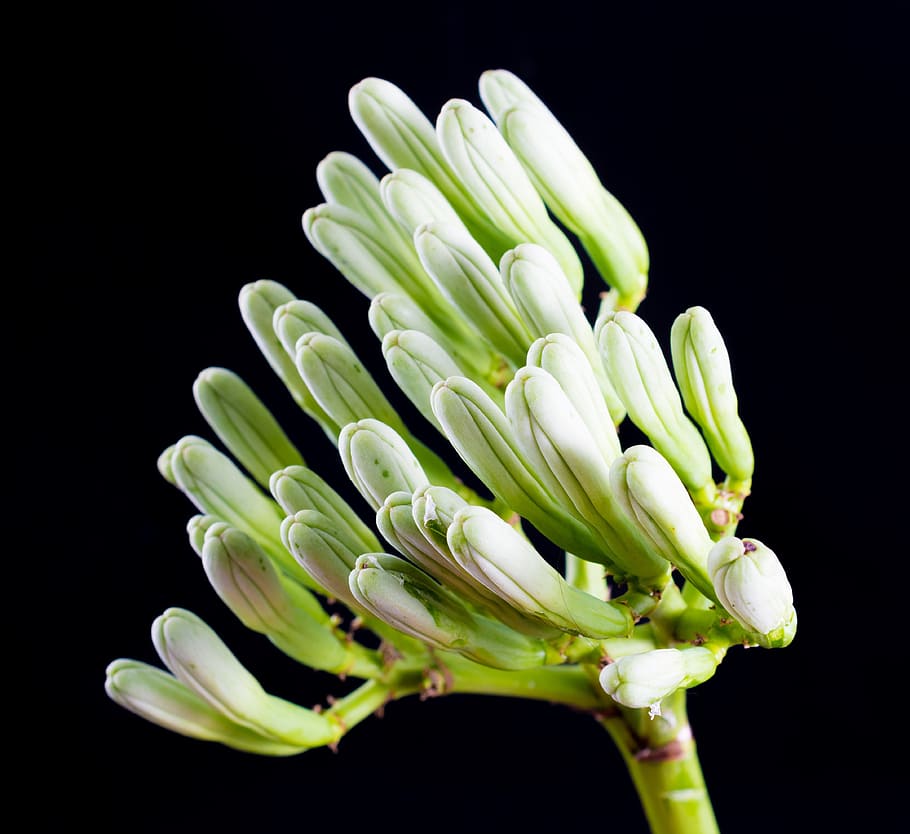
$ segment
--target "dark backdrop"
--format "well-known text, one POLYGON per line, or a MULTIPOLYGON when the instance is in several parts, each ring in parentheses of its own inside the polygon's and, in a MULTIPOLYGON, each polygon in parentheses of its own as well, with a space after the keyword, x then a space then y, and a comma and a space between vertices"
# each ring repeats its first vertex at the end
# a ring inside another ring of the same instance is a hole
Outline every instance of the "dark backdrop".
POLYGON ((613 191, 638 220, 651 246, 651 293, 639 310, 665 343, 673 316, 692 304, 708 306, 729 342, 742 410, 758 455, 754 487, 740 531, 774 546, 790 574, 800 615, 800 634, 786 651, 732 651, 714 679, 690 693, 691 718, 724 834, 798 830, 889 818, 887 798, 897 783, 881 766, 894 696, 876 650, 857 643, 882 611, 869 601, 873 556, 865 546, 880 514, 867 463, 894 453, 882 445, 897 429, 874 371, 891 347, 876 302, 900 272, 887 244, 899 231, 895 166, 906 146, 898 125, 908 68, 896 4, 445 4, 244 3, 188 2, 59 12, 30 27, 27 172, 31 178, 33 297, 61 318, 51 343, 42 312, 40 340, 55 358, 36 362, 58 446, 45 446, 38 505, 67 521, 66 534, 48 543, 53 638, 29 653, 39 680, 51 667, 49 740, 31 748, 35 775, 57 786, 56 799, 31 809, 96 831, 351 830, 393 826, 402 831, 591 830, 645 832, 643 820, 617 751, 586 717, 553 706, 471 697, 399 702, 349 733, 336 753, 323 749, 285 760, 258 758, 167 733, 114 706, 103 693, 104 665, 120 655, 156 662, 148 626, 168 605, 190 608, 212 624, 268 690, 309 706, 338 688, 334 679, 303 669, 239 625, 212 592, 183 532, 193 507, 155 471, 157 453, 186 433, 213 436, 194 407, 191 386, 199 370, 214 364, 243 375, 278 416, 312 466, 346 489, 343 470, 318 428, 299 413, 244 329, 235 300, 245 282, 269 277, 323 307, 344 331, 375 376, 388 379, 366 317, 367 303, 309 246, 299 225, 302 211, 320 201, 314 166, 330 150, 348 150, 384 173, 347 114, 347 90, 373 74, 401 85, 432 119, 450 96, 478 101, 476 81, 483 69, 504 67, 522 76, 555 111, 613 191))

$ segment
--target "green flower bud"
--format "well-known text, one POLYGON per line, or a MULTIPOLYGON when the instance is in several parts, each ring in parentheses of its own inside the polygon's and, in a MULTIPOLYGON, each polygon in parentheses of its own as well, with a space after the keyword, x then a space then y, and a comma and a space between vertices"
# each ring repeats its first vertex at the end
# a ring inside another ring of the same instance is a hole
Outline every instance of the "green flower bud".
POLYGON ((459 376, 463 373, 452 357, 436 342, 429 336, 414 330, 388 332, 382 342, 382 352, 392 377, 411 402, 425 418, 442 431, 430 406, 430 394, 434 385, 449 376, 459 376))
POLYGON ((667 571, 665 560, 644 546, 635 530, 631 528, 610 495, 610 470, 608 461, 596 454, 597 446, 578 413, 555 379, 541 368, 525 367, 518 370, 506 390, 506 411, 517 441, 535 473, 566 510, 594 530, 600 538, 605 558, 598 560, 608 565, 612 572, 650 579, 667 571))
POLYGON ((340 428, 331 421, 313 397, 297 371, 293 357, 286 351, 273 327, 276 310, 283 305, 296 300, 292 293, 276 282, 262 280, 245 285, 240 291, 239 304, 242 317, 253 338, 275 373, 284 384, 295 401, 308 415, 318 423, 328 438, 334 443, 340 428))
POLYGON ((615 424, 626 414, 624 407, 615 394, 610 398, 599 384, 581 349, 573 339, 561 333, 553 333, 535 340, 528 351, 527 360, 528 366, 540 368, 550 374, 558 383, 583 420, 604 460, 610 462, 621 453, 621 447, 615 424))
POLYGON ((299 339, 306 334, 313 332, 322 334, 333 338, 345 345, 349 346, 343 334, 320 308, 311 302, 296 299, 276 307, 274 312, 272 326, 287 353, 292 359, 296 359, 296 346, 299 339))
POLYGON ((480 212, 468 190, 446 160, 438 142, 434 126, 415 104, 401 89, 387 81, 377 78, 365 78, 351 88, 349 95, 349 108, 353 120, 376 154, 392 172, 398 169, 410 169, 426 177, 442 194, 482 246, 496 258, 509 247, 508 238, 480 212))
POLYGON ((664 455, 693 494, 711 500, 714 490, 710 454, 698 429, 683 413, 680 397, 656 337, 641 317, 627 311, 618 311, 604 322, 599 334, 599 348, 611 382, 625 405, 632 421, 647 435, 654 447, 664 455))
POLYGON ((268 637, 279 649, 298 661, 313 668, 342 673, 350 664, 350 654, 345 644, 333 633, 329 616, 315 598, 298 584, 285 578, 274 566, 269 558, 255 542, 239 530, 229 527, 223 530, 211 529, 205 538, 202 557, 204 569, 216 593, 246 627, 268 637))
POLYGON ((660 714, 659 702, 680 688, 689 688, 710 678, 716 670, 719 661, 710 650, 702 646, 682 649, 666 648, 626 655, 605 666, 600 673, 599 680, 602 688, 618 703, 631 709, 651 707, 652 717, 660 714))
POLYGON ((604 280, 619 291, 629 304, 636 304, 644 297, 649 266, 647 247, 639 228, 616 198, 605 189, 591 164, 570 135, 538 97, 513 74, 500 70, 483 73, 480 83, 481 96, 496 122, 504 138, 522 164, 535 188, 558 220, 578 236, 604 280))
POLYGON ((196 514, 189 519, 186 529, 190 543, 197 556, 202 557, 202 552, 206 534, 208 530, 214 527, 221 529, 231 527, 213 515, 200 514, 196 514))
POLYGON ((351 480, 375 512, 381 507, 387 496, 396 491, 413 492, 430 483, 418 460, 407 444, 395 430, 378 420, 368 418, 346 425, 339 437, 339 450, 345 470, 351 480))
POLYGON ((299 373, 322 408, 341 426, 368 417, 374 418, 394 427, 400 433, 405 431, 401 419, 378 385, 350 347, 334 338, 318 333, 307 333, 299 339, 296 345, 296 363, 299 373))
POLYGON ((793 593, 785 572, 776 554, 759 540, 729 536, 717 542, 711 549, 707 558, 707 569, 720 603, 734 619, 749 631, 755 633, 760 644, 766 647, 782 647, 788 645, 795 635, 797 619, 793 603, 793 593))
POLYGON ((200 412, 231 453, 263 487, 267 487, 271 473, 287 465, 302 465, 305 461, 272 414, 252 390, 237 374, 222 368, 208 368, 200 373, 194 383, 193 393, 200 412))
POLYGON ((505 254, 500 262, 500 269, 504 283, 512 296, 521 315, 528 324, 533 335, 543 337, 553 334, 563 334, 572 339, 580 349, 590 366, 604 397, 609 404, 614 424, 624 417, 624 408, 608 378, 594 338, 592 328, 581 307, 569 288, 557 262, 547 250, 535 244, 521 244, 505 254))
POLYGON ((492 399, 475 383, 463 377, 451 377, 435 386, 431 394, 431 407, 452 446, 464 462, 497 498, 527 520, 558 546, 592 561, 602 562, 605 557, 601 543, 591 530, 562 507, 540 481, 522 453, 509 421, 492 399))
POLYGON ((551 220, 544 203, 521 164, 489 118, 465 99, 452 99, 444 105, 437 119, 436 130, 439 143, 448 162, 469 191, 475 203, 491 222, 510 238, 513 246, 523 242, 535 242, 550 250, 559 262, 576 297, 580 297, 584 278, 582 265, 574 248, 559 227, 551 220))
POLYGON ((679 477, 664 457, 656 450, 646 445, 636 445, 629 448, 612 463, 610 474, 611 488, 616 501, 624 508, 628 517, 636 523, 656 552, 679 569, 683 576, 703 594, 712 599, 714 594, 706 569, 707 555, 713 543, 699 512, 679 477))
POLYGON ((350 606, 354 602, 349 590, 348 576, 362 550, 358 540, 350 538, 347 531, 332 519, 315 510, 302 510, 284 519, 280 531, 282 540, 288 551, 309 575, 333 597, 350 606))
POLYGON ((176 450, 176 444, 173 444, 164 449, 157 459, 157 469, 164 479, 174 486, 178 485, 173 472, 172 462, 174 454, 176 450))
POLYGON ((171 466, 178 487, 202 513, 213 515, 249 533, 271 553, 280 544, 278 529, 283 517, 278 507, 226 456, 202 438, 189 435, 177 442, 171 460, 171 466))
POLYGON ((361 160, 348 153, 336 151, 328 154, 316 167, 317 182, 326 201, 344 206, 356 212, 369 221, 387 244, 400 251, 402 258, 409 260, 413 258, 411 236, 389 212, 381 196, 379 180, 361 160))
POLYGON ((457 512, 447 532, 449 549, 460 566, 491 591, 527 616, 564 631, 598 639, 630 635, 633 625, 631 613, 627 607, 598 599, 569 584, 516 529, 486 507, 470 506, 457 512))
POLYGON ((152 639, 159 656, 175 677, 212 707, 233 722, 284 744, 305 748, 331 744, 341 736, 341 728, 328 717, 303 708, 267 693, 209 626, 190 611, 171 607, 153 622, 152 639))
POLYGON ((302 466, 291 466, 273 474, 270 483, 270 491, 285 513, 292 515, 302 510, 314 510, 330 519, 343 532, 344 538, 357 553, 376 551, 380 549, 379 542, 371 528, 364 523, 342 496, 314 471, 302 466))
POLYGON ((381 340, 390 332, 410 330, 421 332, 431 338, 447 352, 459 366, 463 366, 474 377, 485 377, 500 359, 483 341, 477 339, 476 332, 469 330, 464 319, 456 314, 449 315, 446 321, 438 324, 430 319, 412 300, 402 294, 380 293, 372 299, 368 313, 369 323, 375 335, 381 340))
POLYGON ((105 691, 115 703, 150 722, 181 735, 200 740, 217 742, 238 750, 262 755, 289 756, 305 751, 309 747, 281 742, 232 721, 211 706, 173 676, 146 663, 125 659, 119 659, 109 664, 106 670, 105 691))
POLYGON ((418 227, 414 240, 418 255, 424 267, 447 299, 476 329, 477 333, 493 348, 515 364, 521 364, 532 338, 506 290, 495 264, 477 242, 460 227, 436 222, 418 227))
POLYGON ((691 307, 674 321, 671 331, 671 351, 674 370, 685 407, 702 430, 712 454, 724 472, 737 481, 748 483, 753 476, 754 458, 750 438, 738 414, 738 402, 733 383, 729 356, 724 341, 709 312, 704 307, 691 307))
POLYGON ((351 590, 357 600, 377 617, 404 633, 443 650, 456 652, 478 663, 500 669, 524 669, 539 666, 547 661, 549 653, 544 642, 519 633, 492 619, 470 610, 462 600, 415 566, 392 554, 362 554, 350 578, 351 590))
POLYGON ((406 230, 412 240, 417 228, 426 223, 439 222, 460 226, 469 234, 460 217, 441 191, 428 179, 416 171, 402 168, 385 175, 380 182, 380 194, 384 204, 388 210, 406 230))

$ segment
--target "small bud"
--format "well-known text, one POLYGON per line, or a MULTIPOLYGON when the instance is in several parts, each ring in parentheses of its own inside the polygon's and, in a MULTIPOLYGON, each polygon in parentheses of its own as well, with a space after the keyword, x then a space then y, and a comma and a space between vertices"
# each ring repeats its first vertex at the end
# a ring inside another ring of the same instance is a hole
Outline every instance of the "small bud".
POLYGON ((509 237, 513 246, 525 242, 537 243, 550 250, 559 262, 576 297, 580 297, 583 280, 583 268, 574 248, 566 236, 550 218, 544 203, 515 154, 486 115, 464 99, 452 99, 443 106, 437 119, 436 130, 440 146, 448 162, 469 191, 474 201, 489 220, 509 237))
POLYGON ((647 436, 655 448, 665 456, 693 494, 712 493, 714 485, 709 451, 698 429, 684 414, 680 397, 657 339, 642 318, 627 311, 618 311, 605 321, 599 332, 599 348, 611 382, 627 409, 630 418, 647 436))
POLYGON ((343 334, 326 314, 316 305, 307 301, 295 299, 277 307, 274 312, 272 325, 275 332, 288 355, 292 360, 296 358, 296 346, 299 339, 306 334, 315 332, 334 338, 345 345, 349 346, 343 334))
POLYGON ((375 616, 404 633, 440 649, 456 652, 481 664, 501 669, 525 669, 542 665, 549 658, 545 642, 519 633, 492 619, 471 611, 461 599, 415 566, 393 555, 378 553, 361 555, 350 577, 351 589, 356 599, 375 616))
POLYGON ((267 488, 271 473, 287 465, 302 465, 305 461, 272 414, 246 383, 236 374, 224 368, 208 368, 199 374, 193 386, 193 393, 200 412, 230 452, 258 483, 267 488))
POLYGON ((152 637, 156 649, 163 662, 180 681, 212 707, 232 721, 284 744, 305 748, 333 743, 340 735, 340 728, 329 718, 268 694, 208 625, 192 613, 183 609, 170 608, 153 622, 152 637))
POLYGON ((738 402, 733 383, 729 356, 723 339, 709 312, 704 307, 691 307, 674 321, 671 331, 672 359, 676 377, 686 409, 703 431, 712 454, 724 472, 737 481, 750 482, 753 473, 754 459, 750 438, 738 414, 738 402))
POLYGON ((631 613, 626 607, 598 599, 570 585, 518 531, 486 507, 470 506, 457 512, 447 532, 448 545, 458 564, 491 591, 527 616, 567 632, 600 639, 630 635, 633 624, 631 613))
POLYGON ((729 614, 746 629, 757 634, 759 643, 766 647, 783 647, 789 644, 795 635, 797 618, 793 603, 793 593, 784 569, 775 553, 759 540, 729 536, 717 542, 708 553, 707 568, 719 601, 729 614))
POLYGON ((599 678, 601 686, 617 703, 630 708, 644 708, 657 707, 652 714, 659 714, 659 702, 680 688, 688 688, 711 678, 719 662, 709 649, 702 647, 692 647, 684 649, 667 648, 626 655, 605 666, 601 671, 599 678))
POLYGON ((414 492, 430 483, 418 460, 407 444, 395 430, 380 421, 368 418, 347 425, 341 432, 338 445, 344 467, 351 480, 375 512, 381 507, 387 496, 396 491, 414 492))
POLYGON ((184 736, 200 740, 217 742, 238 750, 262 755, 289 756, 305 751, 309 747, 283 742, 232 721, 201 698, 173 676, 160 669, 139 661, 120 659, 109 664, 106 670, 105 690, 110 698, 121 707, 159 726, 184 736))

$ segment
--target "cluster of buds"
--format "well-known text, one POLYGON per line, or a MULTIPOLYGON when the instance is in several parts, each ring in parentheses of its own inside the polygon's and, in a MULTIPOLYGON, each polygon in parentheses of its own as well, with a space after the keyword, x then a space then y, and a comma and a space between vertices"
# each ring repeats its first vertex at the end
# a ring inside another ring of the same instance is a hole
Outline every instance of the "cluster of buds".
POLYGON ((316 177, 325 201, 302 214, 305 237, 369 301, 367 316, 391 379, 426 424, 410 427, 328 314, 275 281, 261 280, 243 287, 238 298, 242 319, 265 358, 301 409, 335 448, 362 505, 354 507, 310 467, 252 388, 229 369, 207 368, 193 387, 198 408, 225 450, 198 436, 186 436, 162 453, 158 469, 195 507, 187 535, 216 594, 241 622, 302 665, 363 682, 327 708, 306 708, 267 694, 210 627, 188 610, 168 609, 152 625, 153 643, 167 670, 127 659, 109 665, 106 690, 122 706, 177 733, 267 755, 288 755, 337 742, 351 727, 397 696, 446 692, 487 692, 557 700, 590 709, 659 715, 663 701, 710 678, 733 645, 781 647, 792 641, 797 623, 791 589, 775 552, 758 540, 735 536, 752 481, 754 454, 738 409, 727 348, 708 309, 691 306, 672 323, 669 358, 637 309, 646 296, 649 265, 647 245, 636 224, 547 106, 514 73, 484 72, 478 89, 486 112, 462 99, 448 100, 433 124, 399 87, 372 77, 351 88, 348 106, 355 123, 388 172, 380 179, 357 156, 333 151, 317 166, 316 177), (593 322, 581 304, 584 272, 577 241, 605 284, 593 322), (648 441, 622 445, 626 420, 648 441))

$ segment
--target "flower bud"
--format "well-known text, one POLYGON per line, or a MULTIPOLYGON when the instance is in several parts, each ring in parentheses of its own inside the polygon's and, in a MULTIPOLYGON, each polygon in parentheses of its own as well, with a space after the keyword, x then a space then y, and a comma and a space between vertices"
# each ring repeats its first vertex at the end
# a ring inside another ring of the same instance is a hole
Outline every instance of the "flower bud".
POLYGON ((504 70, 484 72, 480 82, 481 95, 506 141, 520 161, 543 200, 559 221, 578 236, 604 280, 619 291, 627 306, 638 303, 644 295, 649 265, 647 247, 639 228, 616 198, 605 189, 591 164, 565 129, 546 106, 520 79, 504 70))
POLYGON ((617 502, 624 507, 626 514, 637 525, 656 552, 679 569, 683 576, 701 592, 713 600, 713 591, 706 569, 707 554, 712 545, 712 540, 697 509, 679 477, 664 457, 654 449, 646 445, 636 445, 629 448, 612 463, 610 474, 611 490, 617 502))
POLYGON ((278 306, 274 311, 272 327, 291 359, 296 359, 296 346, 299 339, 306 334, 314 332, 329 336, 349 347, 348 343, 343 334, 326 314, 316 305, 307 301, 296 299, 278 306))
POLYGON ((415 233, 414 241, 421 263, 446 298, 476 329, 477 334, 489 345, 516 365, 521 364, 532 338, 507 292, 494 262, 478 243, 460 227, 435 222, 422 225, 415 233))
POLYGON ((119 659, 109 664, 106 670, 105 691, 115 703, 150 722, 181 735, 200 740, 217 742, 238 750, 263 755, 286 756, 304 752, 309 747, 280 741, 234 722, 215 709, 172 675, 143 662, 125 659, 119 659))
POLYGON ((243 320, 261 351, 278 377, 282 381, 297 404, 313 419, 317 422, 327 436, 334 442, 340 427, 334 424, 317 403, 300 377, 292 356, 286 351, 273 327, 276 310, 283 305, 295 300, 294 295, 282 285, 273 281, 261 280, 243 286, 239 295, 239 306, 243 320))
POLYGON ((641 317, 627 311, 618 311, 602 324, 599 334, 599 348, 611 382, 627 409, 631 419, 648 437, 653 445, 671 464, 691 493, 712 498, 714 489, 710 454, 698 429, 683 413, 680 397, 656 337, 641 317))
POLYGON ((382 342, 382 352, 392 377, 411 402, 427 420, 442 430, 430 406, 430 394, 435 383, 450 376, 459 376, 463 373, 452 357, 436 342, 429 336, 414 330, 396 331, 387 333, 382 342))
POLYGON ((671 351, 674 370, 685 407, 702 430, 712 454, 724 472, 737 481, 749 483, 754 467, 754 458, 750 438, 738 414, 738 402, 733 383, 729 356, 723 339, 710 313, 704 307, 691 307, 674 321, 671 331, 671 351))
MULTIPOLYGON (((267 555, 247 536, 235 528, 209 530, 204 543, 202 558, 204 569, 216 593, 246 627, 268 637, 278 648, 299 662, 316 669, 338 672, 345 671, 351 662, 348 647, 335 635, 328 615, 316 599, 299 584, 288 579, 276 569, 267 555)), ((321 585, 318 576, 313 579, 321 585)))
POLYGON ((230 526, 213 515, 198 514, 191 517, 187 524, 186 529, 191 546, 196 554, 201 558, 205 537, 209 529, 215 528, 219 530, 229 528, 230 526))
POLYGON ((667 648, 626 655, 605 666, 600 673, 599 680, 602 687, 617 703, 633 709, 651 707, 654 714, 659 714, 659 702, 680 688, 688 688, 706 680, 713 675, 718 664, 717 657, 708 649, 701 646, 682 649, 667 648))
POLYGON ((479 663, 499 669, 525 669, 542 665, 548 658, 547 646, 543 641, 523 635, 492 619, 471 611, 462 600, 415 566, 393 555, 378 553, 361 555, 350 577, 351 589, 356 599, 375 616, 404 633, 440 649, 455 652, 479 663))
POLYGON ((510 238, 513 246, 525 242, 536 242, 548 249, 558 260, 575 296, 580 297, 584 278, 582 265, 574 248, 566 236, 550 218, 544 203, 515 154, 486 115, 464 99, 452 99, 443 106, 437 119, 436 130, 440 146, 448 162, 469 191, 474 201, 491 222, 510 238))
POLYGON ((431 406, 450 443, 464 462, 495 496, 528 521, 560 547, 592 561, 602 562, 604 558, 602 544, 589 528, 564 509, 543 485, 523 455, 509 421, 492 399, 475 383, 463 377, 452 377, 435 385, 431 394, 431 406))
POLYGON ((194 383, 193 393, 200 412, 230 452, 258 483, 267 488, 272 472, 289 465, 302 465, 305 461, 272 414, 252 390, 237 374, 222 368, 208 368, 200 373, 194 383))
POLYGON ((558 383, 585 423, 603 459, 609 463, 622 452, 616 426, 625 414, 625 409, 610 385, 609 393, 600 385, 582 350, 572 338, 560 333, 552 333, 536 340, 529 349, 527 357, 527 366, 538 367, 550 374, 558 383))
POLYGON ((293 515, 302 510, 314 510, 331 520, 343 534, 344 540, 350 544, 351 549, 358 553, 375 551, 380 549, 378 540, 370 527, 364 523, 342 496, 314 471, 302 466, 291 466, 274 473, 270 481, 270 491, 285 513, 293 515))
POLYGON ((364 79, 352 87, 349 94, 349 108, 353 120, 376 154, 391 171, 410 169, 424 176, 438 189, 486 250, 498 257, 509 245, 508 239, 479 209, 465 185, 452 169, 441 150, 433 124, 401 89, 385 80, 371 77, 364 79))
POLYGON ((339 437, 339 450, 345 470, 351 480, 375 512, 381 507, 387 496, 396 491, 413 492, 430 483, 416 456, 397 432, 387 425, 377 420, 369 418, 346 425, 339 437))
POLYGON ((633 624, 631 613, 626 607, 598 599, 570 585, 518 531, 486 507, 470 506, 457 512, 447 532, 449 548, 459 565, 482 584, 518 610, 532 618, 567 632, 599 639, 630 635, 633 624))
POLYGON ((469 234, 460 217, 439 189, 427 178, 416 171, 404 168, 400 168, 384 176, 380 183, 380 194, 385 206, 404 228, 412 239, 418 227, 426 223, 439 222, 461 226, 469 234))
POLYGON ((152 639, 159 656, 175 677, 216 710, 235 723, 285 744, 304 748, 331 744, 340 736, 340 727, 329 718, 268 694, 208 625, 191 612, 177 608, 170 608, 157 618, 152 626, 152 639))
POLYGON ((758 642, 764 647, 782 647, 788 645, 795 635, 797 619, 793 603, 793 593, 785 572, 776 554, 759 540, 729 536, 717 542, 708 553, 707 566, 719 602, 740 625, 757 635, 758 642))

